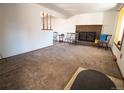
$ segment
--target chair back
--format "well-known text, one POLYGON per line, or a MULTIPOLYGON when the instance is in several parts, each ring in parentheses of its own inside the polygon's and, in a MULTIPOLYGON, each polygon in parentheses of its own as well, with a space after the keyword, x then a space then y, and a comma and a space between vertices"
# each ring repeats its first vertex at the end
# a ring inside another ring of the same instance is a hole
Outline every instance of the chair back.
POLYGON ((106 34, 101 34, 100 37, 100 42, 104 42, 109 43, 112 35, 106 34))
POLYGON ((71 33, 71 39, 74 40, 78 40, 78 33, 71 33))
POLYGON ((109 43, 112 36, 113 35, 108 35, 107 38, 107 43, 109 43))
POLYGON ((106 42, 107 39, 107 35, 105 34, 101 34, 100 37, 100 42, 106 42))
POLYGON ((71 33, 71 40, 75 40, 75 33, 71 33))
POLYGON ((71 33, 67 33, 66 38, 66 39, 70 39, 71 37, 71 33))
POLYGON ((57 41, 58 32, 53 32, 53 40, 57 41))

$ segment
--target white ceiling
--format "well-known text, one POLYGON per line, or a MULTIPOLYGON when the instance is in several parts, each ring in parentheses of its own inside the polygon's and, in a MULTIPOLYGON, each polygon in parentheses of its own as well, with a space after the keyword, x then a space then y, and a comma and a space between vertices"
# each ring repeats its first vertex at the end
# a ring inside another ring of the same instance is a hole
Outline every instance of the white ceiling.
POLYGON ((114 9, 117 5, 116 3, 41 3, 40 5, 44 6, 45 7, 53 10, 63 14, 68 17, 79 14, 93 12, 101 12, 110 10, 114 9))

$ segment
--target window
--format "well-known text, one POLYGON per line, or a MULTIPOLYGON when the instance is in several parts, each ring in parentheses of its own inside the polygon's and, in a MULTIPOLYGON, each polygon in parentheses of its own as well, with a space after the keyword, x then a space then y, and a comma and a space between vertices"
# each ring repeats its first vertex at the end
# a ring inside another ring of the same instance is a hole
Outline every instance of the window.
POLYGON ((124 7, 122 7, 119 12, 118 19, 118 21, 115 35, 114 42, 116 46, 117 46, 120 51, 121 49, 122 43, 124 30, 124 7))

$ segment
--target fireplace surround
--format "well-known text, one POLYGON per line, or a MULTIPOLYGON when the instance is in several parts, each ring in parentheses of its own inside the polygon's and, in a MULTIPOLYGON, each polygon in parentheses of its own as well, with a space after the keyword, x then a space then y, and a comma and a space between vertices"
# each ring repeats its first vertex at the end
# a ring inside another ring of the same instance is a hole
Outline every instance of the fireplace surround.
POLYGON ((99 40, 99 36, 100 36, 102 28, 102 25, 76 25, 76 33, 78 33, 78 42, 79 44, 88 45, 92 45, 90 46, 94 45, 93 46, 95 45, 96 47, 95 41, 98 40, 99 40))
POLYGON ((94 39, 95 36, 95 39, 99 39, 99 37, 101 33, 102 25, 76 25, 76 33, 79 33, 79 40, 84 41, 92 41, 92 42, 95 40, 91 40, 89 39, 94 39), (81 36, 82 36, 82 37, 81 38, 81 36))

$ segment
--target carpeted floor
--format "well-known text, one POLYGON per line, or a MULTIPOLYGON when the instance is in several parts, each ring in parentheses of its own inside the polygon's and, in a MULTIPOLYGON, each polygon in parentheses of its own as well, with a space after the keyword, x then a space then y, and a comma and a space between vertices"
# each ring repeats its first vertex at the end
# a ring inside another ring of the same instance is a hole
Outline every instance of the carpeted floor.
POLYGON ((45 48, 41 49, 31 52, 12 57, 8 58, 7 57, 7 62, 4 60, 0 60, 0 89, 64 89, 64 88, 68 81, 75 72, 78 67, 81 66, 85 68, 88 68, 100 71, 106 74, 119 78, 121 78, 121 76, 116 64, 113 59, 112 54, 110 50, 106 50, 99 48, 95 47, 91 47, 80 45, 72 45, 66 44, 60 43, 62 44, 58 44, 45 48))

